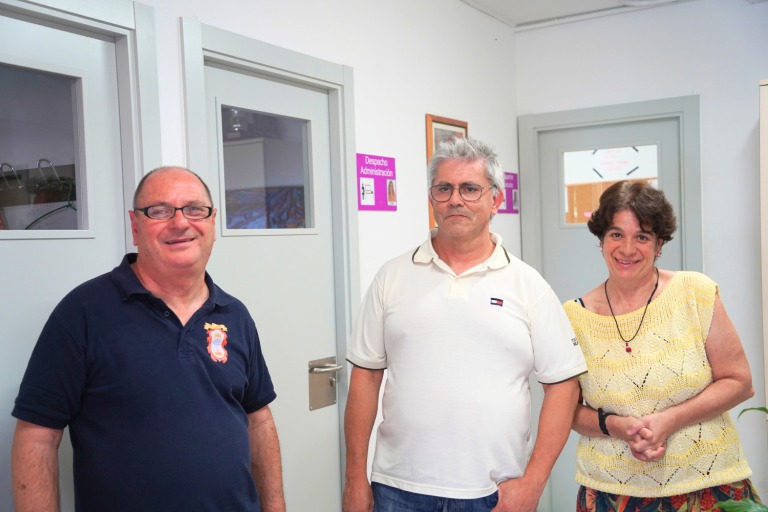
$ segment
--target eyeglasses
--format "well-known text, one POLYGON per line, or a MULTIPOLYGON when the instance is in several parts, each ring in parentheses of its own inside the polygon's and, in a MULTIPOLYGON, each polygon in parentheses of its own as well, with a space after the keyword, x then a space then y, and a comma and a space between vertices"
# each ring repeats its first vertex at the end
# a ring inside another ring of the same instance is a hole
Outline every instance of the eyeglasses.
POLYGON ((459 194, 462 199, 469 202, 474 202, 479 200, 486 189, 496 189, 495 185, 483 186, 471 183, 462 183, 457 188, 449 184, 440 184, 430 187, 430 195, 435 202, 448 202, 452 196, 455 189, 459 189, 459 194))
POLYGON ((165 221, 170 220, 176 215, 176 211, 181 210, 184 217, 190 220, 200 220, 208 218, 212 215, 213 207, 192 205, 181 207, 176 207, 168 205, 155 205, 142 208, 137 208, 133 210, 142 213, 149 218, 155 220, 161 220, 165 221))

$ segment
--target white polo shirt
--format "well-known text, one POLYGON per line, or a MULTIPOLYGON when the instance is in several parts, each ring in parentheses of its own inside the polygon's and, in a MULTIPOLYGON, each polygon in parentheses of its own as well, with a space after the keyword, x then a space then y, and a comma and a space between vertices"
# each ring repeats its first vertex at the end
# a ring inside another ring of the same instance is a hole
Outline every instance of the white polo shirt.
POLYGON ((526 465, 530 435, 530 393, 528 377, 532 373, 540 383, 556 383, 586 372, 586 364, 569 322, 555 293, 536 271, 503 249, 499 235, 491 234, 496 247, 489 260, 457 276, 435 253, 430 239, 419 248, 389 261, 379 270, 366 295, 348 345, 347 360, 358 366, 371 369, 388 369, 382 404, 383 420, 378 429, 371 480, 409 491, 448 498, 470 499, 486 496, 496 491, 496 483, 522 475, 526 465))

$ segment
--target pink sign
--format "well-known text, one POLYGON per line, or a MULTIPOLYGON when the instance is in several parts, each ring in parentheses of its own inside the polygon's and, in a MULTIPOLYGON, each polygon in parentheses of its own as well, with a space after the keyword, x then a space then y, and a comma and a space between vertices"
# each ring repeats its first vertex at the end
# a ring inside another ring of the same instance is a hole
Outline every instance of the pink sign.
POLYGON ((519 213, 519 197, 518 174, 505 172, 504 175, 504 185, 505 199, 499 208, 498 213, 519 213))
POLYGON ((393 211, 397 210, 397 202, 395 158, 357 153, 358 210, 388 210, 393 211))

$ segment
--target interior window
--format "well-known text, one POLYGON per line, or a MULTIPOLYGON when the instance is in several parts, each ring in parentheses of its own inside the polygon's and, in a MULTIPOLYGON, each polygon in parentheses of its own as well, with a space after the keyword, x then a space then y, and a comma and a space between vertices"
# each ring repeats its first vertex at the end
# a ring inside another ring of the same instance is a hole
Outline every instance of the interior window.
POLYGON ((605 189, 620 180, 645 181, 657 187, 658 175, 658 149, 656 145, 606 148, 567 152, 563 152, 564 188, 564 208, 566 224, 585 224, 598 205, 600 196, 605 189))
POLYGON ((67 230, 82 229, 82 215, 78 215, 78 169, 76 156, 78 148, 76 107, 78 79, 32 69, 0 64, 0 194, 0 230, 67 230))
POLYGON ((274 115, 229 105, 221 105, 222 125, 226 227, 230 229, 289 229, 313 227, 308 205, 309 181, 308 133, 310 124, 306 120, 274 115))

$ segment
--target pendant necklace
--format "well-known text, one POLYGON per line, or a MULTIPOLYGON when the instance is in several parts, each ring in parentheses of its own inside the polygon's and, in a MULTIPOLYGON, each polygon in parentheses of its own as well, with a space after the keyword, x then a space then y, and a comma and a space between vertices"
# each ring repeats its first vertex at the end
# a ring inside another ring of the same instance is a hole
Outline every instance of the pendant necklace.
POLYGON ((604 289, 605 297, 615 323, 619 336, 625 343, 625 351, 631 354, 632 350, 629 344, 638 334, 643 322, 649 305, 658 287, 659 281, 659 270, 656 268, 657 277, 655 285, 650 296, 649 297, 644 309, 640 322, 636 331, 632 337, 628 339, 624 339, 613 311, 607 292, 607 285, 608 280, 607 278, 604 284, 604 289))

